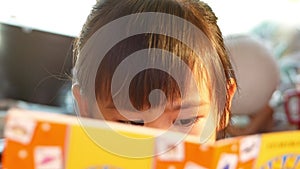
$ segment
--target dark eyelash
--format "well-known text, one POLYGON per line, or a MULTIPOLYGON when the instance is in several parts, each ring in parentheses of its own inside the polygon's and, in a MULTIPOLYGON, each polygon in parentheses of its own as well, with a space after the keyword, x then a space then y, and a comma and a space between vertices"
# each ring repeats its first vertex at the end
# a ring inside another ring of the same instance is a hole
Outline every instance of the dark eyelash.
POLYGON ((118 120, 118 122, 126 124, 135 125, 143 126, 144 125, 144 121, 143 120, 131 121, 122 120, 118 120))
POLYGON ((175 123, 180 121, 183 120, 189 120, 191 121, 187 124, 185 125, 183 124, 180 126, 187 127, 194 124, 200 120, 203 116, 198 116, 194 117, 185 119, 179 119, 173 122, 174 125, 175 123))
POLYGON ((203 116, 197 116, 194 122, 194 123, 198 122, 202 117, 203 119, 203 116))

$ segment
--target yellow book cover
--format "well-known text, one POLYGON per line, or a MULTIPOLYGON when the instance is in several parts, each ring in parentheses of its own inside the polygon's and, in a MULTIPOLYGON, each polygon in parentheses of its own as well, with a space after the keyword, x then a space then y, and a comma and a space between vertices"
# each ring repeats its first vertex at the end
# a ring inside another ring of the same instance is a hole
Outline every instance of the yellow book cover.
POLYGON ((300 169, 300 131, 294 131, 255 135, 232 138, 217 141, 213 146, 208 144, 204 145, 199 144, 200 139, 192 136, 187 136, 179 133, 142 127, 109 122, 53 113, 35 112, 17 109, 13 109, 8 112, 4 133, 5 137, 5 146, 3 156, 3 169, 19 169, 23 168, 30 169, 215 169, 250 169, 254 168, 263 169, 300 169))

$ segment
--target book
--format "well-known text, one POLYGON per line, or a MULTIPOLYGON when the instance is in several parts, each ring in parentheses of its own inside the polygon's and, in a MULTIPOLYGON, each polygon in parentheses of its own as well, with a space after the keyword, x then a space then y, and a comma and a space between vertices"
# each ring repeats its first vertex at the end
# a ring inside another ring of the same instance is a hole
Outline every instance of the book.
POLYGON ((5 140, 5 145, 2 162, 5 169, 19 169, 23 168, 30 169, 253 169, 300 169, 300 131, 287 131, 236 137, 216 141, 214 144, 200 144, 198 138, 194 136, 190 136, 180 133, 118 123, 80 117, 55 113, 38 112, 19 109, 11 109, 8 113, 6 120, 4 132, 5 140))

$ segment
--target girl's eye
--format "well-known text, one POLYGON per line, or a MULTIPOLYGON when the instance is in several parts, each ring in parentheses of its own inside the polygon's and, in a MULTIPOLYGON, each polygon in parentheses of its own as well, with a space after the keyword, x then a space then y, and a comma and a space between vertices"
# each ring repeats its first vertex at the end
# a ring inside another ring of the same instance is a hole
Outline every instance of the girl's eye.
POLYGON ((144 121, 143 120, 129 121, 122 120, 118 120, 118 122, 126 124, 135 125, 143 126, 144 125, 144 121))
POLYGON ((179 126, 188 127, 192 125, 198 121, 201 117, 199 116, 194 117, 185 119, 178 119, 173 122, 174 125, 179 126))

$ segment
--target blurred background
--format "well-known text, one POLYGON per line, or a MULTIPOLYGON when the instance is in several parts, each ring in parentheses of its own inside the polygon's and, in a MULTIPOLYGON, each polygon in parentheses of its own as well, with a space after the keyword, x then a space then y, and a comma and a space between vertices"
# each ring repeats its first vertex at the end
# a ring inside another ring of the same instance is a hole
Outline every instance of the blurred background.
MULTIPOLYGON (((71 47, 73 39, 78 36, 81 28, 95 0, 53 0, 49 1, 43 0, 0 0, 0 105, 1 117, 4 117, 6 110, 11 107, 18 107, 45 111, 74 114, 72 97, 70 92, 71 84, 70 77, 72 62, 71 47)), ((253 37, 265 46, 269 51, 279 70, 280 81, 267 102, 272 112, 268 119, 272 122, 270 127, 266 129, 259 128, 255 130, 244 132, 246 126, 251 125, 252 115, 258 112, 251 112, 245 109, 242 113, 238 112, 233 112, 232 126, 239 128, 233 130, 232 135, 239 135, 252 133, 299 129, 300 120, 300 104, 298 90, 300 82, 300 19, 300 0, 278 0, 274 1, 268 0, 228 0, 224 1, 214 0, 204 0, 211 6, 218 18, 218 23, 225 39, 236 36, 244 35, 253 37)), ((260 87, 254 80, 250 85, 254 91, 260 87)), ((252 107, 256 105, 256 101, 249 101, 252 107)), ((240 86, 242 94, 244 86, 240 86)), ((265 81, 270 81, 266 75, 265 81)), ((239 103, 236 107, 243 104, 239 103)))

